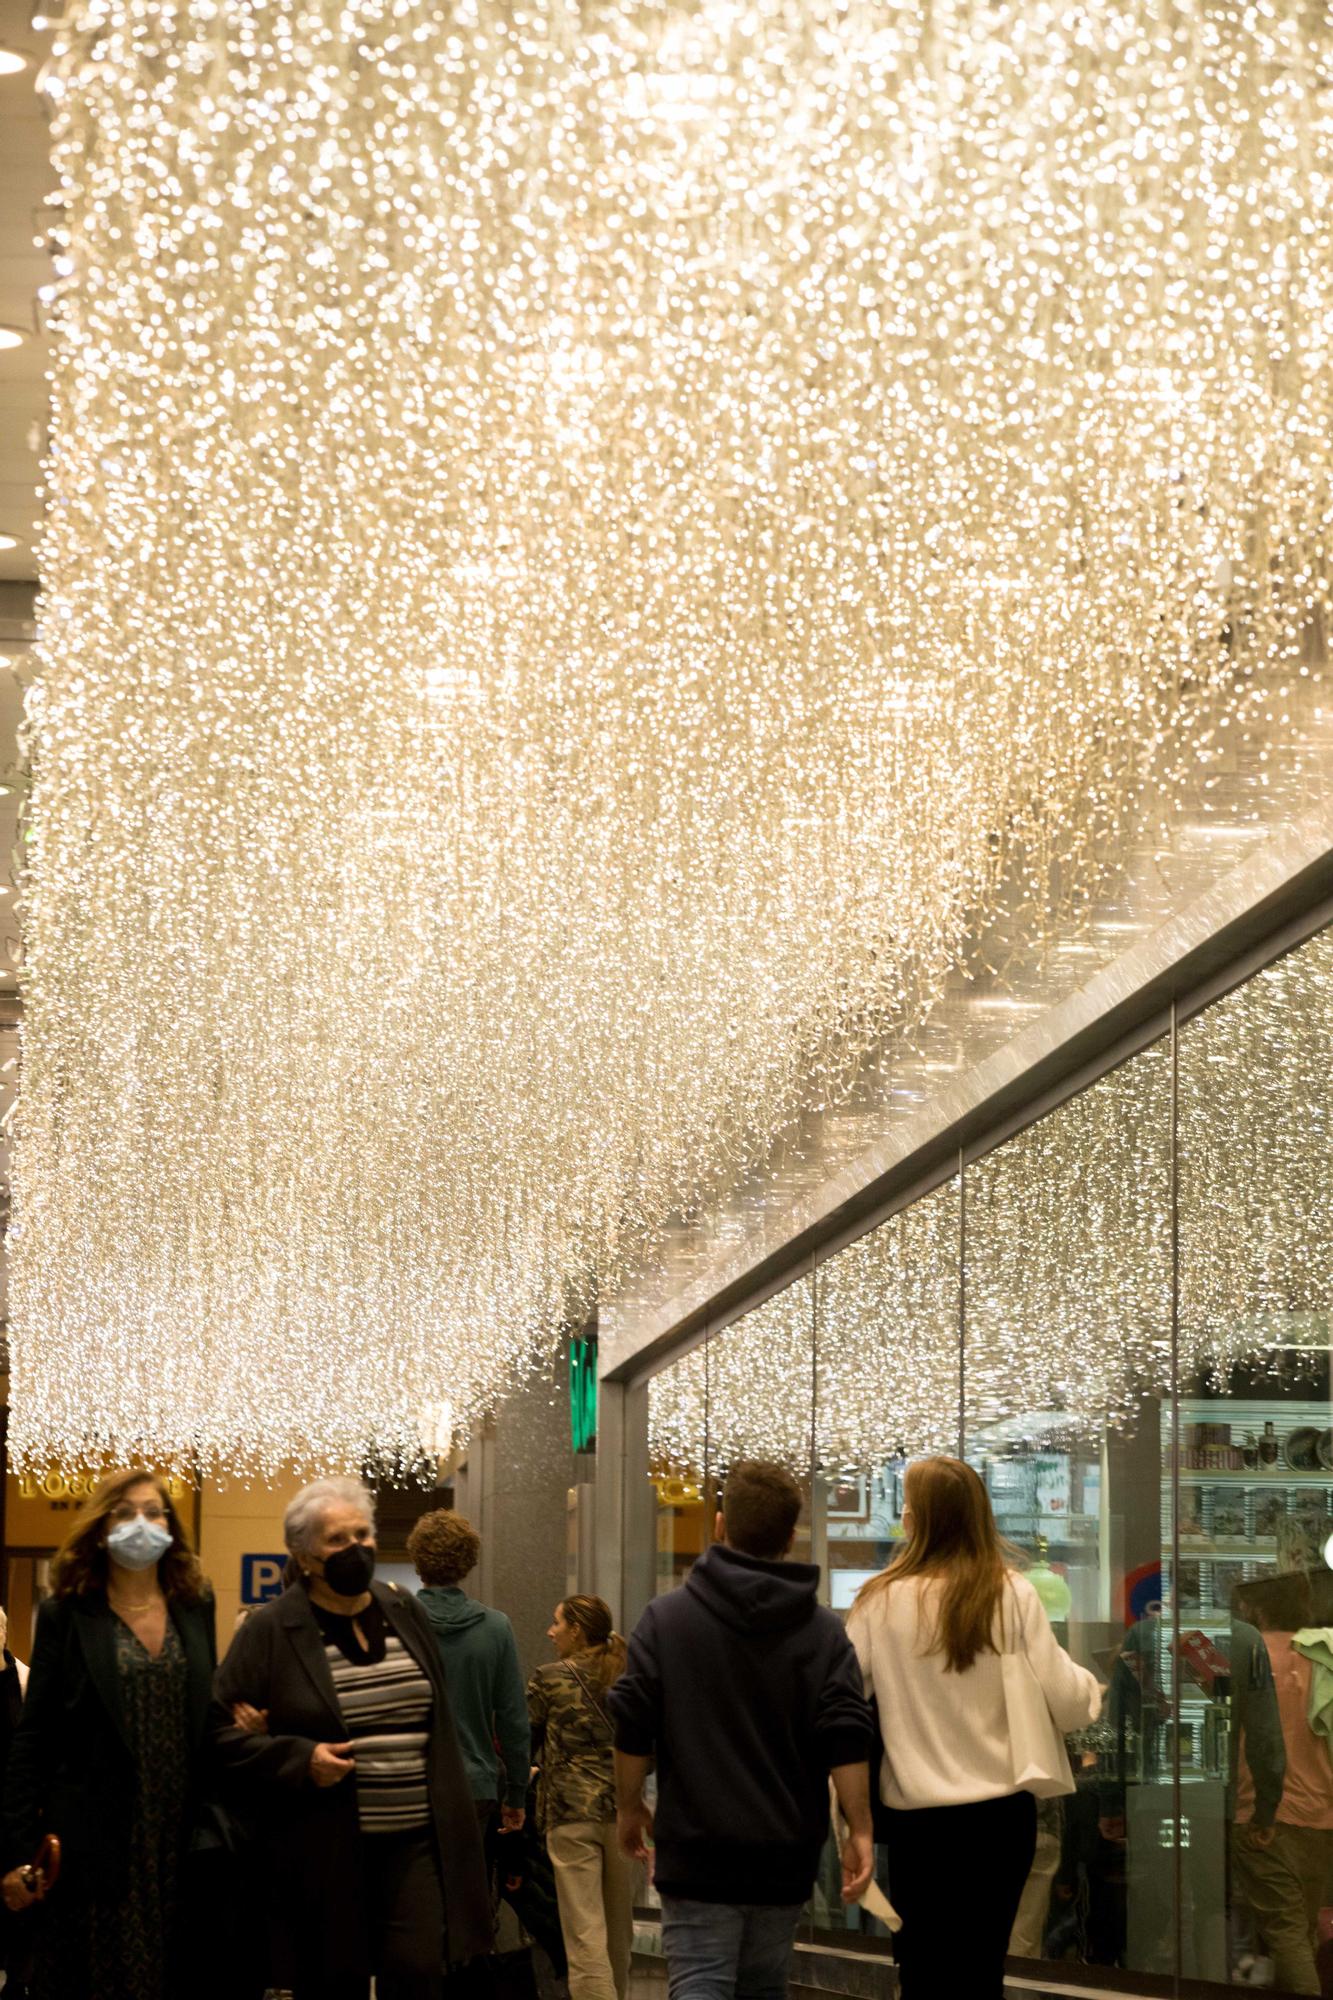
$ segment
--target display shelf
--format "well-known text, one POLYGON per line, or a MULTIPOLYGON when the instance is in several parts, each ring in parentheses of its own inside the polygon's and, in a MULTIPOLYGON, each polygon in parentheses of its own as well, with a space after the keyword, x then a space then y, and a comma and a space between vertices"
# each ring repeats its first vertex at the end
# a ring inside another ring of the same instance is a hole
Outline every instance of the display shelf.
MULTIPOLYGON (((1204 1535, 1194 1536, 1182 1533, 1180 1539, 1181 1556, 1196 1559, 1246 1560, 1259 1556, 1275 1557, 1277 1545, 1276 1535, 1215 1539, 1204 1535)), ((1169 1547, 1166 1552, 1169 1558, 1169 1547)))
MULTIPOLYGON (((1179 1475, 1181 1485, 1280 1486, 1309 1491, 1323 1487, 1333 1491, 1333 1471, 1321 1468, 1318 1472, 1287 1469, 1247 1471, 1220 1470, 1207 1472, 1182 1468, 1179 1475)), ((1170 1469, 1164 1469, 1162 1476, 1163 1489, 1169 1489, 1172 1483, 1170 1469)))
POLYGON ((1055 1523, 1043 1517, 996 1514, 996 1527, 1003 1534, 1032 1538, 1043 1537, 1050 1548, 1083 1548, 1097 1539, 1098 1523, 1090 1519, 1072 1532, 1074 1523, 1055 1523))

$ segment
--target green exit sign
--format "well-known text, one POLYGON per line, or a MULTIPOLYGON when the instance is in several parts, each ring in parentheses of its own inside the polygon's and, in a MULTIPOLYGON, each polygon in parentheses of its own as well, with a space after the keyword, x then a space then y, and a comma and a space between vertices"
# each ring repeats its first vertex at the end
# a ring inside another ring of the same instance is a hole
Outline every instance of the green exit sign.
POLYGON ((598 1346, 596 1333, 574 1336, 570 1341, 569 1373, 571 1433, 573 1448, 577 1453, 591 1448, 595 1442, 597 1425, 597 1364, 598 1346))

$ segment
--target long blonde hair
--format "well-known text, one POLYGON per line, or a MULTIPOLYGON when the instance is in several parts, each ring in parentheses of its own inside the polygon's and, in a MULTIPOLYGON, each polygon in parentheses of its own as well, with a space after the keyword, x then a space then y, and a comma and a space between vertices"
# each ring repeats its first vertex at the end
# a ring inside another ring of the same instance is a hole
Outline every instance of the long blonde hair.
POLYGON ((609 1687, 625 1668, 627 1654, 626 1641, 614 1630, 611 1609, 599 1596, 575 1595, 563 1600, 560 1608, 567 1623, 579 1631, 585 1649, 594 1654, 593 1669, 602 1688, 609 1687))
POLYGON ((905 1477, 905 1496, 913 1517, 910 1539, 884 1572, 868 1581, 857 1594, 856 1605, 868 1604, 900 1582, 917 1576, 942 1580, 930 1650, 944 1653, 947 1671, 965 1672, 983 1652, 996 1651, 995 1626, 1007 1579, 1017 1554, 1000 1536, 984 1484, 973 1468, 957 1458, 936 1456, 910 1464, 905 1477))

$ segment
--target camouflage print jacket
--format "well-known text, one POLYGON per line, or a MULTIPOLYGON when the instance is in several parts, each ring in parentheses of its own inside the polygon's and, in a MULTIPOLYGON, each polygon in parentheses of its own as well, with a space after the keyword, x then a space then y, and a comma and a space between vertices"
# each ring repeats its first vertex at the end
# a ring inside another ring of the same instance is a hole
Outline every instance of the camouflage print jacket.
POLYGON ((540 1765, 538 1816, 543 1831, 566 1822, 581 1821, 604 1822, 615 1818, 615 1792, 612 1757, 613 1729, 609 1714, 602 1714, 592 1696, 604 1701, 604 1693, 597 1676, 595 1654, 577 1653, 569 1660, 559 1660, 540 1667, 529 1682, 527 1693, 534 1761, 540 1765), (586 1692, 575 1674, 576 1667, 591 1693, 586 1692))

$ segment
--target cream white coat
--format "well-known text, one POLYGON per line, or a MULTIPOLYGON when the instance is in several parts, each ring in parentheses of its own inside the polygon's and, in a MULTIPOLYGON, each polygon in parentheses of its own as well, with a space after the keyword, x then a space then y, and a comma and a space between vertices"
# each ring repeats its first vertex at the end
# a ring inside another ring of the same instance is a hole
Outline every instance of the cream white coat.
MULTIPOLYGON (((866 1694, 877 1700, 883 1747, 879 1792, 886 1806, 902 1809, 969 1803, 1013 1793, 1015 1785, 999 1653, 984 1653, 963 1673, 948 1672, 943 1654, 930 1650, 938 1580, 910 1577, 854 1606, 846 1626, 862 1669, 866 1694)), ((1102 1690, 1094 1675, 1073 1661, 1056 1640, 1038 1593, 1021 1573, 1011 1571, 1004 1609, 1004 1632, 996 1634, 997 1644, 1026 1653, 1058 1728, 1065 1734, 1093 1723, 1100 1711, 1102 1690)))

